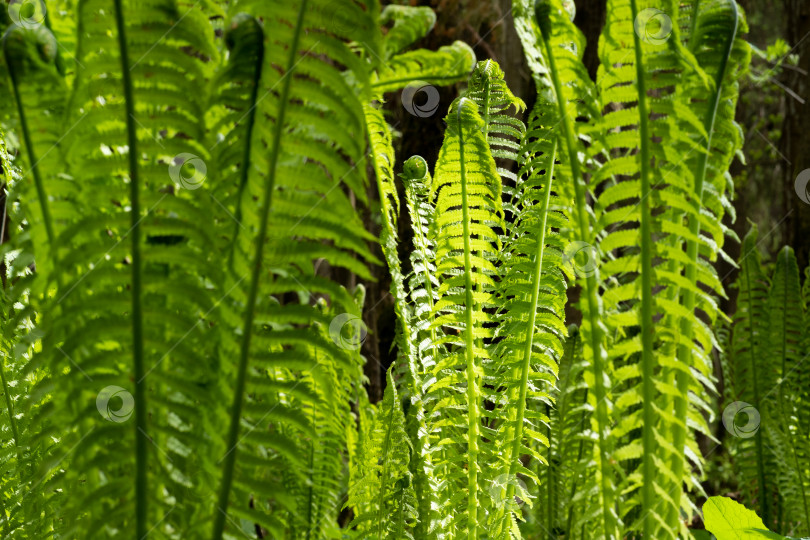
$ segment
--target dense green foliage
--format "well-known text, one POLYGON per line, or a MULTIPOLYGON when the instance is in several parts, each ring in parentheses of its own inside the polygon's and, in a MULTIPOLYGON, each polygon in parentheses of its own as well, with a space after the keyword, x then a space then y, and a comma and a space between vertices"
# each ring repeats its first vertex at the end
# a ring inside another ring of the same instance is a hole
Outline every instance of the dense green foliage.
POLYGON ((736 284, 739 291, 738 302, 722 358, 727 383, 723 421, 738 436, 732 439, 730 449, 745 497, 758 512, 766 526, 784 533, 807 535, 810 515, 810 489, 808 443, 810 426, 807 408, 810 386, 810 368, 802 363, 810 353, 810 343, 807 322, 810 303, 810 268, 806 269, 803 287, 793 250, 787 246, 780 251, 771 275, 763 268, 756 246, 758 231, 754 226, 744 239, 740 265, 742 271, 736 284))
MULTIPOLYGON (((710 425, 731 411, 729 452, 740 475, 744 501, 759 511, 765 526, 785 534, 810 534, 810 473, 807 365, 810 278, 801 289, 797 261, 786 247, 769 280, 755 252, 755 233, 744 241, 737 313, 731 317, 717 307, 726 293, 714 265, 723 252, 734 187, 728 169, 743 144, 734 118, 739 78, 750 62, 744 19, 734 0, 609 0, 595 82, 582 64, 585 42, 563 0, 514 0, 513 17, 538 94, 531 110, 511 92, 494 60, 480 61, 462 41, 431 51, 411 47, 436 23, 429 7, 381 6, 377 0, 205 1, 65 0, 12 5, 3 31, 0 98, 15 106, 3 109, 0 157, 6 187, 3 256, 0 529, 6 538, 414 538, 690 539, 704 473, 698 437, 715 440, 710 425), (397 362, 388 370, 383 401, 369 404, 363 372, 365 288, 346 287, 322 263, 361 282, 372 280, 371 265, 387 266, 397 315, 397 362), (396 155, 383 104, 397 93, 414 117, 433 113, 413 100, 415 89, 463 82, 467 86, 449 108, 437 163, 396 155), (712 351, 723 351, 729 408, 718 410, 712 351), (763 416, 753 434, 734 432, 742 401, 763 416), (371 210, 382 228, 378 239, 366 230, 361 214, 371 210), (565 325, 569 289, 582 324, 565 325), (413 239, 398 237, 407 216, 413 239)), ((717 502, 712 515, 738 512, 717 502)))

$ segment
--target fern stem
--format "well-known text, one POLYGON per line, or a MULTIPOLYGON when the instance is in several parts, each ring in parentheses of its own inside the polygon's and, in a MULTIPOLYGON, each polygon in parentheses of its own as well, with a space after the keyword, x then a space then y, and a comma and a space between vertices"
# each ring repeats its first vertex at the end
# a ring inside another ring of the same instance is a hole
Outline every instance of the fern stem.
POLYGON ((267 235, 269 211, 271 206, 286 110, 294 68, 308 0, 301 0, 294 31, 278 105, 278 112, 273 129, 273 140, 268 165, 268 172, 264 188, 264 199, 261 206, 260 227, 255 243, 256 248, 252 265, 250 285, 244 319, 237 376, 235 384, 227 442, 227 453, 224 459, 223 473, 213 528, 212 539, 219 540, 223 534, 237 452, 240 419, 243 405, 247 370, 259 285, 264 247, 267 235))
MULTIPOLYGON (((645 539, 651 539, 656 526, 653 513, 655 492, 654 488, 655 466, 653 458, 655 450, 655 419, 653 402, 655 395, 654 377, 656 360, 653 351, 652 298, 652 258, 651 213, 649 197, 651 192, 650 177, 650 140, 645 74, 639 32, 633 32, 639 119, 640 145, 640 169, 641 191, 640 195, 641 219, 640 225, 641 243, 641 300, 640 325, 642 349, 641 356, 642 391, 642 413, 643 417, 642 436, 643 449, 642 464, 642 507, 643 533, 645 539)), ((636 0, 630 0, 632 20, 636 20, 638 13, 636 0)))
MULTIPOLYGON (((734 28, 728 37, 720 66, 715 78, 715 90, 711 105, 707 111, 704 125, 707 135, 706 152, 700 155, 695 173, 694 198, 696 206, 689 221, 690 237, 687 241, 687 256, 690 262, 685 271, 686 281, 697 284, 698 242, 692 238, 697 238, 700 233, 700 223, 698 217, 703 203, 704 187, 707 174, 708 156, 711 151, 713 134, 722 91, 722 86, 732 48, 738 29, 738 18, 736 1, 731 1, 734 20, 734 28)), ((673 445, 676 451, 672 461, 673 476, 678 482, 684 472, 684 448, 686 437, 686 425, 690 376, 681 372, 677 377, 677 392, 674 403, 676 421, 673 427, 673 445)), ((680 331, 686 343, 679 344, 677 358, 691 368, 692 363, 693 321, 681 318, 680 331)), ((696 305, 695 292, 686 288, 683 292, 683 304, 688 313, 693 313, 696 305)), ((670 510, 667 522, 673 523, 678 519, 682 484, 676 486, 676 506, 670 510)), ((695 23, 700 2, 697 1, 692 14, 693 19, 692 36, 695 32, 695 23)), ((694 40, 689 44, 694 47, 694 40)))
POLYGON ((143 352, 144 345, 142 303, 142 266, 140 246, 141 242, 138 156, 135 111, 125 26, 123 17, 122 0, 114 0, 116 22, 121 63, 126 117, 130 187, 131 224, 130 235, 132 255, 131 271, 132 277, 133 372, 135 383, 135 399, 136 503, 136 538, 140 539, 146 537, 148 523, 147 442, 146 438, 147 418, 145 374, 143 352))
MULTIPOLYGON (((611 466, 606 433, 610 420, 606 402, 607 392, 604 382, 605 362, 607 357, 604 345, 602 323, 599 316, 600 308, 596 271, 586 276, 584 287, 587 300, 587 316, 590 328, 590 341, 593 357, 594 391, 596 403, 596 415, 599 454, 601 510, 605 537, 618 539, 618 525, 615 518, 611 466)), ((591 239, 591 231, 586 210, 586 200, 584 179, 581 172, 577 149, 575 144, 573 123, 566 109, 565 100, 554 56, 549 39, 551 30, 547 16, 543 21, 538 20, 541 31, 541 36, 549 64, 549 73, 554 87, 558 109, 563 128, 572 174, 575 196, 578 232, 581 240, 587 242, 591 239)))
POLYGON ((463 229, 465 276, 465 315, 466 325, 465 332, 467 391, 467 400, 469 409, 468 416, 468 538, 477 538, 477 495, 478 483, 477 474, 478 462, 479 415, 478 404, 479 396, 475 363, 473 327, 474 322, 473 311, 474 303, 471 264, 471 252, 469 214, 467 188, 466 165, 464 151, 464 132, 461 114, 466 98, 460 98, 457 107, 457 118, 459 133, 459 144, 463 229))
MULTIPOLYGON (((531 357, 534 341, 538 299, 543 268, 543 261, 547 227, 547 218, 557 150, 557 138, 553 142, 549 160, 550 164, 547 173, 548 182, 544 186, 544 197, 540 211, 541 220, 537 227, 535 265, 532 276, 531 296, 528 317, 525 328, 526 338, 521 365, 513 373, 516 379, 520 377, 520 384, 516 400, 514 394, 514 388, 510 394, 510 404, 515 407, 514 416, 510 419, 515 423, 508 431, 507 441, 511 441, 505 461, 508 468, 508 480, 504 490, 507 501, 512 501, 515 494, 515 483, 511 479, 516 477, 522 442, 531 357)), ((549 476, 553 474, 553 468, 549 465, 549 476)), ((549 501, 549 513, 551 507, 549 501)))

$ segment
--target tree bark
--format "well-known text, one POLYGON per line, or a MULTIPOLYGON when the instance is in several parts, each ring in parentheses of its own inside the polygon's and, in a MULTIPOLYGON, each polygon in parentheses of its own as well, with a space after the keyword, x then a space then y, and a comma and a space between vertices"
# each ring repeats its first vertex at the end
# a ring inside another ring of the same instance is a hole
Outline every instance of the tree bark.
MULTIPOLYGON (((810 126, 810 82, 807 77, 810 72, 810 3, 806 0, 784 0, 786 19, 786 41, 794 48, 793 53, 799 55, 799 70, 791 69, 785 70, 782 78, 786 87, 794 91, 799 97, 786 96, 786 107, 781 144, 781 151, 791 163, 787 170, 784 189, 788 195, 786 229, 786 243, 794 247, 800 268, 804 269, 808 264, 810 256, 810 204, 801 198, 795 189, 795 181, 799 173, 810 167, 810 138, 807 133, 810 126)), ((810 200, 805 193, 804 198, 810 200)))

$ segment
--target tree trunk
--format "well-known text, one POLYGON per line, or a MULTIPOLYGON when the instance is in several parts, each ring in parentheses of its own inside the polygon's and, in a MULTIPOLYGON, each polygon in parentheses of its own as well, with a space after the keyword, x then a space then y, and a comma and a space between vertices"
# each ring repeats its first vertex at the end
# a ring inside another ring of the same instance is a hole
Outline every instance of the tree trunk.
POLYGON ((804 200, 795 192, 795 178, 803 171, 810 168, 810 139, 806 132, 810 126, 810 85, 808 74, 810 70, 810 3, 806 0, 784 0, 786 19, 786 41, 794 48, 793 53, 799 55, 799 70, 786 69, 782 77, 785 86, 795 92, 798 97, 786 96, 786 107, 781 144, 781 151, 791 163, 787 170, 784 189, 788 195, 788 215, 786 221, 786 243, 794 247, 801 270, 807 266, 810 258, 810 201, 808 195, 804 193, 804 200))

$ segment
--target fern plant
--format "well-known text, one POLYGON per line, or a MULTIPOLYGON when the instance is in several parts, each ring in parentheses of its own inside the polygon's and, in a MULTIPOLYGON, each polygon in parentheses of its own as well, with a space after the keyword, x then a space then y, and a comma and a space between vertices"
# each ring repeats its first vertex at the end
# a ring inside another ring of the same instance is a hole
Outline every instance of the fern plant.
POLYGON ((736 311, 731 329, 731 344, 724 358, 730 390, 725 398, 723 423, 730 434, 730 449, 735 468, 738 473, 744 502, 758 512, 767 527, 783 534, 808 534, 808 505, 810 493, 808 483, 806 396, 807 370, 803 362, 808 352, 805 336, 807 281, 802 287, 799 270, 793 250, 787 246, 780 250, 772 273, 764 269, 757 247, 758 229, 753 225, 744 240, 740 260, 741 272, 736 284, 738 292, 736 311))
POLYGON ((696 396, 704 395, 701 385, 711 385, 708 357, 714 339, 695 315, 696 306, 714 320, 718 313, 713 298, 695 284, 699 279, 715 294, 724 294, 711 270, 698 277, 700 244, 711 259, 722 244, 723 231, 700 214, 707 205, 719 223, 724 211, 725 170, 740 140, 732 138, 718 159, 720 167, 707 172, 706 158, 692 166, 680 156, 713 153, 715 132, 726 134, 731 119, 715 124, 720 94, 734 96, 733 74, 745 65, 744 45, 736 39, 738 13, 730 4, 691 5, 692 34, 681 37, 679 25, 666 26, 663 38, 646 26, 655 13, 664 21, 679 20, 679 3, 611 2, 600 45, 601 66, 593 88, 579 59, 584 47, 561 2, 517 3, 513 12, 538 84, 557 106, 561 126, 556 136, 568 154, 578 227, 572 239, 589 245, 594 261, 580 279, 584 300, 580 301, 592 361, 589 382, 596 412, 591 423, 597 434, 596 459, 601 465, 596 494, 600 504, 598 536, 617 538, 626 534, 657 538, 678 536, 684 529, 679 512, 695 510, 681 494, 683 484, 698 485, 685 458, 696 462, 696 446, 684 436, 687 424, 709 433, 701 411, 710 409, 706 401, 689 403, 686 397, 693 387, 696 396), (711 91, 707 70, 716 77, 703 124, 690 108, 691 101, 711 91), (703 201, 703 183, 711 173, 712 200, 703 201), (702 224, 713 232, 713 244, 698 233, 702 224), (586 188, 594 198, 592 218, 587 213, 586 188), (675 432, 674 446, 667 443, 662 433, 675 432), (624 472, 618 475, 611 465, 617 461, 624 472), (624 494, 620 502, 615 499, 616 488, 624 494), (698 343, 700 354, 690 356, 698 343), (685 237, 688 257, 683 257, 684 241, 685 237))
POLYGON ((18 107, 10 125, 22 135, 27 181, 8 183, 24 217, 15 221, 15 248, 29 248, 7 257, 7 274, 16 284, 7 288, 8 347, 16 346, 13 382, 6 386, 8 424, 19 428, 12 389, 25 376, 32 383, 27 411, 41 428, 12 437, 27 450, 8 466, 21 480, 9 494, 33 488, 39 508, 10 495, 5 530, 25 535, 80 534, 85 537, 154 534, 217 538, 249 532, 284 537, 333 535, 349 487, 343 459, 359 460, 351 401, 363 402, 361 361, 356 347, 363 296, 317 275, 316 258, 370 280, 367 264, 376 262, 352 201, 367 202, 363 160, 371 156, 381 194, 392 181, 393 155, 384 163, 392 134, 374 101, 416 79, 448 84, 466 75, 474 61, 471 49, 460 42, 436 52, 416 50, 400 53, 433 26, 431 10, 390 7, 382 12, 377 2, 303 0, 282 5, 249 2, 198 5, 158 0, 139 7, 127 2, 84 1, 65 11, 41 5, 42 25, 12 25, 4 35, 4 72, 18 107), (30 338, 18 337, 30 319, 39 326, 30 338), (36 274, 25 273, 32 249, 37 262, 36 274), (31 304, 17 309, 17 297, 31 304), (37 519, 36 510, 53 518, 37 519))
MULTIPOLYGON (((329 538, 687 538, 702 474, 697 434, 711 435, 712 364, 723 287, 713 266, 730 232, 723 224, 733 194, 728 169, 742 142, 734 117, 738 78, 749 62, 744 20, 734 1, 611 0, 599 47, 600 68, 593 82, 581 61, 585 43, 562 0, 516 1, 512 13, 538 93, 529 115, 493 59, 477 63, 471 48, 460 41, 431 52, 412 47, 437 21, 433 10, 364 0, 189 2, 184 0, 41 2, 4 30, 0 94, 15 105, 0 112, 15 159, 0 147, 9 235, 0 234, 3 256, 0 529, 4 537, 329 538), (369 403, 363 377, 364 286, 349 287, 325 276, 322 261, 365 282, 372 279, 371 264, 387 266, 397 321, 396 354, 380 404, 369 403), (464 81, 467 85, 450 107, 437 163, 397 156, 385 101, 417 84, 448 85, 464 81), (577 291, 581 324, 565 326, 568 289, 577 291), (365 230, 360 210, 379 212, 380 239, 365 230), (399 233, 406 210, 414 241, 403 247, 399 233)), ((760 508, 765 524, 793 534, 808 523, 806 383, 802 363, 804 313, 795 258, 783 251, 771 286, 755 257, 743 260, 741 308, 734 320, 728 364, 738 394, 762 410, 767 427, 733 448, 742 476, 755 472, 746 496, 760 508), (780 358, 779 367, 761 364, 758 352, 780 358), (762 474, 772 464, 781 471, 776 479, 762 474), (759 391, 770 382, 779 389, 771 396, 759 391)))

